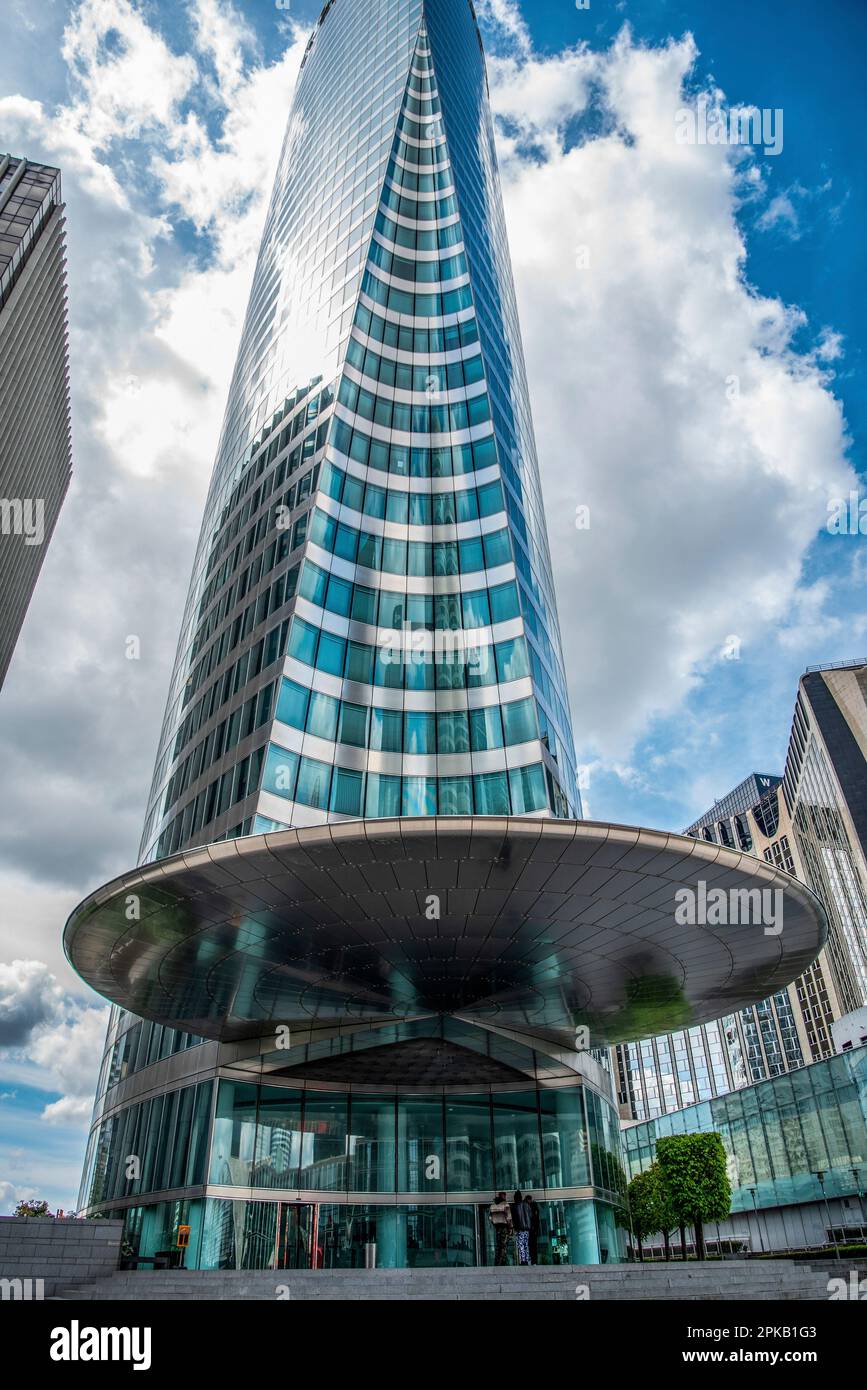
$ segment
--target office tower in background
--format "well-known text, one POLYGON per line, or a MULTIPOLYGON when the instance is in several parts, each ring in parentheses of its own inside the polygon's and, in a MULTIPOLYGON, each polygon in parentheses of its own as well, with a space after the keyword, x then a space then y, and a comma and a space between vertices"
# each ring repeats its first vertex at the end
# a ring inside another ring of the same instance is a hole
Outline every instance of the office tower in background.
POLYGON ((867 662, 864 658, 809 668, 800 680, 783 782, 783 792, 804 880, 827 907, 830 931, 827 948, 842 1014, 867 1004, 867 762, 867 662))
POLYGON ((71 477, 71 443, 68 363, 65 222, 59 169, 3 154, 0 158, 0 595, 0 687, 4 680, 71 477))

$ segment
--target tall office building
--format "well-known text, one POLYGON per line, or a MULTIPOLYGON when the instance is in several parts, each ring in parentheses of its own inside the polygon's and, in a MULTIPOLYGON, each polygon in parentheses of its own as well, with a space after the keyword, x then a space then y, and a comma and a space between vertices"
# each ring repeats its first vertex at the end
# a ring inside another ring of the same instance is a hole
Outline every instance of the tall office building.
MULTIPOLYGON (((699 842, 639 830, 581 824, 555 603, 479 32, 470 0, 329 0, 307 47, 264 232, 193 573, 142 842, 142 867, 83 902, 66 927, 67 952, 79 973, 114 1002, 79 1205, 126 1214, 128 1241, 143 1256, 172 1247, 179 1225, 191 1227, 188 1260, 210 1268, 357 1264, 372 1241, 382 1265, 485 1262, 493 1257, 486 1209, 495 1186, 539 1195, 547 1259, 604 1260, 622 1245, 619 1125, 606 1052, 586 1044, 634 1034, 636 1019, 687 1006, 703 1019, 720 989, 734 1001, 759 999, 814 955, 824 928, 811 895, 797 891, 784 950, 754 933, 733 972, 727 943, 709 952, 694 931, 672 933, 671 904, 680 883, 720 867, 699 842)), ((753 880, 734 854, 721 866, 731 884, 753 880)))
POLYGON ((860 659, 809 668, 800 680, 783 782, 783 795, 792 824, 793 838, 805 881, 825 904, 829 919, 829 940, 827 949, 840 1006, 838 1013, 848 1013, 867 1003, 867 758, 867 661, 860 659))
MULTIPOLYGON (((615 1061, 621 1117, 627 1120, 649 1120, 774 1077, 834 1054, 830 1023, 841 1013, 834 974, 824 949, 801 977, 769 998, 703 1025, 617 1046, 615 1061)), ((689 826, 686 834, 711 844, 749 853, 807 882, 779 776, 753 773, 689 826)))
POLYGON ((67 326, 65 225, 59 169, 4 155, 0 157, 0 596, 0 683, 1 687, 71 478, 71 450, 67 326))

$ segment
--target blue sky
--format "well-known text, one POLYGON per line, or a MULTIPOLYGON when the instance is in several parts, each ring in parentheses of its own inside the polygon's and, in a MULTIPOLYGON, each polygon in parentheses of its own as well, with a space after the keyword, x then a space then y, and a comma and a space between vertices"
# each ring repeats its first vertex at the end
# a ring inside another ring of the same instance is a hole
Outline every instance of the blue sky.
MULTIPOLYGON (((828 501, 864 484, 864 191, 858 138, 865 122, 863 66, 867 12, 852 3, 672 3, 479 0, 558 591, 576 738, 591 817, 680 829, 752 770, 782 771, 798 678, 807 665, 849 658, 867 651, 864 537, 827 534, 828 501), (783 109, 783 152, 675 147, 674 115, 704 92, 720 105, 783 109), (578 505, 591 506, 591 531, 578 534, 571 520, 578 505)), ((82 895, 134 863, 180 614, 264 211, 300 56, 321 5, 246 0, 10 0, 0 20, 0 147, 61 164, 68 210, 75 477, 0 704, 0 752, 5 784, 0 823, 0 1211, 25 1194, 73 1205, 104 1025, 101 1002, 71 974, 59 947, 62 922, 82 895), (127 634, 141 637, 141 662, 123 659, 127 634)))

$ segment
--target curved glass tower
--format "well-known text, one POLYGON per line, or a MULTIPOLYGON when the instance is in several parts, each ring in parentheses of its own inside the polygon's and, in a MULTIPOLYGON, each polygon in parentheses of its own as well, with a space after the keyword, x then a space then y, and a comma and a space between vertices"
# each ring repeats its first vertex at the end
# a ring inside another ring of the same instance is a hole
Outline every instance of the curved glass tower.
MULTIPOLYGON (((576 1040, 591 1012, 620 1038, 673 1004, 705 1011, 715 978, 731 992, 768 994, 766 972, 786 970, 778 945, 759 944, 734 976, 729 948, 669 951, 671 893, 703 846, 673 837, 575 823, 580 811, 556 609, 479 32, 470 0, 328 0, 306 50, 265 226, 183 620, 137 871, 87 899, 66 927, 72 964, 114 1002, 79 1205, 89 1211, 128 1212, 128 1246, 140 1258, 174 1249, 179 1226, 191 1227, 186 1263, 211 1268, 355 1265, 374 1243, 380 1265, 491 1262, 493 1237, 485 1215, 493 1189, 532 1189, 541 1204, 540 1261, 582 1263, 617 1257, 624 1176, 607 1055, 576 1040), (696 997, 688 999, 685 960, 696 959, 696 997)), ((807 904, 786 949, 811 950, 818 924, 807 904)))
POLYGON ((142 844, 144 860, 230 836, 345 817, 435 814, 577 814, 578 806, 573 746, 544 517, 478 30, 467 0, 338 0, 324 10, 305 55, 262 241, 186 607, 142 844))

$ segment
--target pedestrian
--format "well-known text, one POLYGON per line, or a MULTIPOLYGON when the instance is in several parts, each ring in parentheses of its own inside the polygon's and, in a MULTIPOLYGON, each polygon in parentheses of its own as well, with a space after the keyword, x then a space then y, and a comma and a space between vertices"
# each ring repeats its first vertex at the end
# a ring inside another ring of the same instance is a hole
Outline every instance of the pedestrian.
POLYGON ((525 1194, 525 1202, 530 1212, 529 1246, 530 1254, 530 1263, 534 1266, 538 1264, 538 1247, 541 1224, 541 1215, 540 1208, 531 1194, 525 1194))
POLYGON ((510 1207, 507 1201, 505 1192, 498 1192, 489 1208, 489 1216, 495 1235, 496 1245, 495 1264, 499 1266, 507 1263, 508 1242, 512 1234, 512 1219, 510 1207))
POLYGON ((529 1237, 531 1226, 531 1212, 524 1199, 522 1194, 519 1190, 514 1193, 514 1197, 511 1209, 511 1214, 520 1266, 526 1266, 530 1265, 529 1242, 529 1237))

